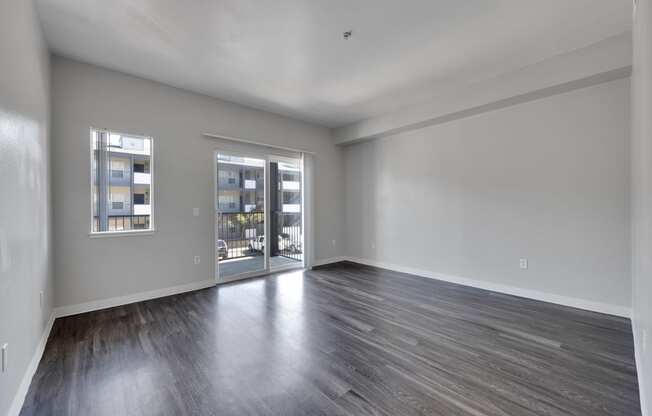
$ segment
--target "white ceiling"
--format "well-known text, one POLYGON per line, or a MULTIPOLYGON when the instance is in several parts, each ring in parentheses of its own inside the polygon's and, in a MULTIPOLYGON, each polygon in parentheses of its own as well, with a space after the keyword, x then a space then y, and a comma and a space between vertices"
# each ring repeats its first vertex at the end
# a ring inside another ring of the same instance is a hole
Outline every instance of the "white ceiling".
POLYGON ((36 0, 48 43, 55 53, 190 90, 335 128, 425 101, 443 87, 489 78, 601 40, 629 30, 631 25, 631 0, 274 0, 36 0), (343 40, 342 31, 353 29, 351 40, 343 40))

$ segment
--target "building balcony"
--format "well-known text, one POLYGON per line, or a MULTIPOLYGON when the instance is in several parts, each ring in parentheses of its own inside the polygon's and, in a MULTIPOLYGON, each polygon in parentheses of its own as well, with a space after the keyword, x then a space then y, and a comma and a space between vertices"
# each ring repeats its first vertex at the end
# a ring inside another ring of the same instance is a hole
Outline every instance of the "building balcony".
POLYGON ((134 172, 133 176, 134 176, 133 180, 134 179, 133 183, 137 185, 150 185, 151 183, 151 175, 150 173, 146 173, 134 172))
POLYGON ((109 179, 109 184, 112 186, 129 186, 130 184, 130 177, 126 174, 122 176, 109 176, 108 181, 109 179))
POLYGON ((283 204, 282 211, 284 213, 300 213, 301 211, 301 204, 283 204))
POLYGON ((218 206, 218 210, 221 212, 236 213, 240 211, 240 208, 238 203, 219 203, 218 206))
POLYGON ((134 215, 151 215, 151 205, 147 204, 134 204, 133 209, 134 207, 134 215))
POLYGON ((282 183, 282 187, 283 191, 300 191, 301 189, 301 185, 299 181, 283 181, 282 183))
POLYGON ((223 190, 239 190, 241 189, 239 181, 234 182, 230 182, 221 180, 219 181, 218 182, 218 189, 223 190))

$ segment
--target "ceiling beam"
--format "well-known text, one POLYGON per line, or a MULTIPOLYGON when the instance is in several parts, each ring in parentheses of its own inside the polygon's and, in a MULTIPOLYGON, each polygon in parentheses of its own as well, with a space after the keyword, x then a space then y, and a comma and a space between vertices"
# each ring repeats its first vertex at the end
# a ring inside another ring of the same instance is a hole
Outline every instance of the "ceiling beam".
POLYGON ((632 57, 631 32, 626 32, 584 48, 560 55, 506 74, 494 78, 460 86, 453 85, 426 103, 409 107, 397 112, 365 120, 333 130, 335 142, 342 145, 383 137, 436 124, 443 123, 510 106, 630 76, 632 57))

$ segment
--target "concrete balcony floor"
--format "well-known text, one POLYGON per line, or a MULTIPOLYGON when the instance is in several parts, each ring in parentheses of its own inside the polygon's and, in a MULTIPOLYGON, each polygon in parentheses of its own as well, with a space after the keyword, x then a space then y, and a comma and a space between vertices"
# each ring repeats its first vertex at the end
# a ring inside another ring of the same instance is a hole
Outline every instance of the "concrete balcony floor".
MULTIPOLYGON (((260 270, 264 269, 264 256, 260 255, 253 255, 234 259, 220 260, 219 265, 220 277, 229 277, 244 273, 260 270)), ((302 254, 295 255, 299 258, 299 260, 281 256, 270 257, 270 266, 272 269, 293 264, 296 265, 301 264, 303 258, 302 254)))

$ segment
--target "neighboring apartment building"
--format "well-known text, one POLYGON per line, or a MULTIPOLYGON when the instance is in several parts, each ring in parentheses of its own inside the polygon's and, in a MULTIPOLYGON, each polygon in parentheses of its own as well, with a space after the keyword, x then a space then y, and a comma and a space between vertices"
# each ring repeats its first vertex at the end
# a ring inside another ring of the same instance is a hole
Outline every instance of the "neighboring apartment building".
MULTIPOLYGON (((219 155, 218 182, 218 210, 223 213, 237 213, 262 212, 264 208, 264 167, 259 161, 250 159, 225 155, 219 155)), ((301 213, 301 173, 299 169, 283 163, 272 163, 273 174, 271 179, 278 178, 278 185, 271 188, 278 189, 279 207, 272 207, 273 210, 285 213, 301 213)))
MULTIPOLYGON (((246 245, 245 241, 264 234, 265 184, 265 162, 261 160, 218 154, 218 209, 220 213, 216 225, 219 235, 225 240, 230 242, 229 247, 237 246, 236 241, 240 241, 240 245, 246 245)), ((269 178, 272 192, 269 203, 270 215, 270 229, 275 235, 293 236, 295 240, 300 241, 302 219, 301 172, 300 168, 281 162, 271 162, 269 178)))
POLYGON ((280 194, 281 210, 284 213, 301 213, 301 170, 279 162, 278 167, 278 177, 281 179, 279 189, 280 194))
POLYGON ((264 167, 256 161, 250 161, 249 159, 231 156, 219 155, 218 184, 218 210, 223 213, 256 212, 264 210, 264 167))
MULTIPOLYGON (((136 137, 129 137, 110 133, 106 152, 107 168, 105 172, 106 177, 102 178, 97 169, 97 161, 94 165, 95 184, 103 182, 108 184, 105 203, 98 204, 98 194, 94 193, 94 216, 96 230, 106 230, 110 231, 134 229, 149 229, 151 214, 151 139, 136 137)), ((104 194, 100 192, 100 198, 104 198, 104 194)))

